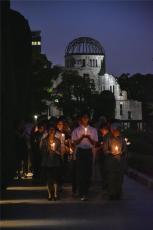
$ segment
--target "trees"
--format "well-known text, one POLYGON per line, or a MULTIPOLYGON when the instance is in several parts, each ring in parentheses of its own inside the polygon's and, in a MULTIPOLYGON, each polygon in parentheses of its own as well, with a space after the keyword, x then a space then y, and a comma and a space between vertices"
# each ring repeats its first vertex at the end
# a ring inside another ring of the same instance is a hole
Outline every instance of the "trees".
POLYGON ((95 119, 99 117, 99 116, 103 116, 107 118, 108 119, 113 119, 115 116, 115 106, 116 106, 114 94, 110 91, 106 90, 102 92, 100 93, 102 94, 94 94, 92 98, 91 105, 91 106, 93 109, 94 113, 94 117, 95 119))
POLYGON ((122 90, 126 90, 128 93, 128 97, 135 100, 142 101, 143 115, 143 119, 150 122, 153 121, 153 95, 152 91, 153 87, 153 74, 149 74, 143 75, 138 73, 131 76, 128 75, 130 74, 123 74, 119 77, 118 81, 122 89, 122 90))
POLYGON ((42 112, 46 112, 47 108, 45 101, 48 100, 50 100, 51 90, 54 78, 55 79, 56 79, 61 71, 61 69, 55 66, 56 67, 50 68, 51 67, 46 68, 46 64, 45 66, 44 63, 42 59, 38 59, 37 61, 33 62, 32 69, 32 75, 30 80, 29 95, 30 100, 29 101, 29 110, 28 114, 31 118, 34 114, 41 114, 42 112))
POLYGON ((115 112, 115 98, 113 94, 109 91, 104 91, 100 94, 98 94, 95 90, 95 85, 93 80, 88 77, 83 77, 79 76, 77 72, 73 71, 65 71, 62 75, 62 81, 54 91, 52 95, 53 95, 54 101, 56 97, 58 100, 57 106, 63 110, 64 115, 69 116, 71 116, 78 113, 83 110, 88 110, 96 119, 100 116, 104 116, 109 119, 114 118, 115 112))
POLYGON ((61 82, 54 91, 53 94, 54 98, 58 98, 59 102, 58 107, 63 109, 63 113, 67 116, 71 116, 75 114, 84 109, 91 109, 90 106, 90 99, 95 90, 94 82, 88 77, 80 77, 76 71, 64 71, 62 75, 62 80, 61 82))

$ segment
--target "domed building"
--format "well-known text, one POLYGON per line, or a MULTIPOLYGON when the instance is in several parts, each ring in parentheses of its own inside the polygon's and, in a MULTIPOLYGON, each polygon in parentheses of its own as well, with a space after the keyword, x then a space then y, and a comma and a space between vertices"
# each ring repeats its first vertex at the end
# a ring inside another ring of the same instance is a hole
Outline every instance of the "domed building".
MULTIPOLYGON (((100 43, 100 42, 92 38, 88 37, 79 37, 79 38, 72 40, 67 46, 65 50, 65 70, 73 70, 77 71, 80 76, 88 77, 93 80, 94 80, 95 86, 96 91, 99 93, 105 90, 110 90, 114 94, 116 101, 116 105, 115 118, 123 121, 125 127, 129 127, 131 120, 137 122, 139 129, 142 125, 142 107, 141 102, 136 101, 132 100, 128 100, 127 96, 127 92, 121 90, 116 78, 112 75, 106 73, 105 58, 105 53, 104 49, 100 43)), ((61 81, 60 76, 54 84, 55 88, 61 81)))
POLYGON ((68 44, 65 51, 65 66, 68 70, 69 69, 77 70, 80 76, 88 76, 92 79, 94 80, 96 89, 98 91, 100 91, 99 84, 99 76, 104 74, 105 72, 105 57, 104 50, 100 43, 94 39, 87 37, 81 37, 76 39, 75 39, 68 44))

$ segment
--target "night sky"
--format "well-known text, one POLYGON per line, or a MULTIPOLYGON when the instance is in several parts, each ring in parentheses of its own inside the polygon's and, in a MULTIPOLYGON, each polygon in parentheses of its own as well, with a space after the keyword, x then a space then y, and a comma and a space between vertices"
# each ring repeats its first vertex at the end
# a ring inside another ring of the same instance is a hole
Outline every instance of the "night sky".
POLYGON ((18 11, 28 19, 31 30, 42 30, 42 52, 47 54, 48 59, 52 61, 55 64, 64 65, 64 54, 66 45, 75 38, 82 36, 89 36, 99 41, 105 49, 106 57, 106 71, 115 75, 119 75, 123 73, 128 73, 133 74, 138 72, 144 74, 149 73, 153 73, 153 1, 126 1, 72 1, 29 1, 18 0, 14 1, 11 1, 11 8, 18 11))

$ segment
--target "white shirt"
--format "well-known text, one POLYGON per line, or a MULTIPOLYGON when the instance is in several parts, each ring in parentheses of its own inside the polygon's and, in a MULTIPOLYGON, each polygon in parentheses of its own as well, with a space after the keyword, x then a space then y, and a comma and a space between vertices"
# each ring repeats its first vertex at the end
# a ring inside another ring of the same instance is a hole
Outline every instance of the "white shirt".
MULTIPOLYGON (((81 138, 81 136, 85 134, 85 128, 84 126, 81 126, 77 127, 77 128, 73 130, 71 137, 72 143, 80 138, 81 138)), ((87 128, 87 130, 86 134, 89 135, 90 135, 91 139, 96 142, 98 141, 98 137, 97 130, 94 128, 90 126, 85 127, 87 128)), ((77 148, 81 148, 85 149, 92 148, 93 146, 89 140, 87 139, 89 138, 83 138, 83 140, 77 145, 76 146, 77 148)))

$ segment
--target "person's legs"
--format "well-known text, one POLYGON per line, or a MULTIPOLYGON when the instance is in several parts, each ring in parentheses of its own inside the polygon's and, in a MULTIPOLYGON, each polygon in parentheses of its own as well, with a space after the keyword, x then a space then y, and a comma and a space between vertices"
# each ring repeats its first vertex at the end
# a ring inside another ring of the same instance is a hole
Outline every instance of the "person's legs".
POLYGON ((23 159, 23 176, 26 177, 27 177, 28 171, 28 156, 26 152, 23 159))
POLYGON ((22 159, 19 158, 21 157, 17 157, 16 166, 16 170, 18 179, 21 179, 21 173, 20 173, 22 169, 22 159))
POLYGON ((64 183, 64 172, 63 174, 64 170, 64 165, 63 158, 61 158, 60 161, 59 175, 59 192, 62 192, 62 187, 64 183))
POLYGON ((54 185, 54 198, 55 200, 59 198, 58 188, 58 184, 56 183, 54 183, 53 187, 54 185))
POLYGON ((119 167, 120 167, 118 163, 118 169, 117 167, 115 171, 115 168, 109 171, 108 176, 108 194, 110 199, 120 199, 121 197, 122 190, 123 178, 123 174, 119 167))
POLYGON ((77 164, 77 183, 80 197, 81 196, 85 195, 83 194, 84 192, 84 179, 86 172, 86 164, 84 160, 84 155, 82 154, 84 154, 83 150, 79 148, 76 156, 77 158, 76 162, 77 164))
POLYGON ((48 181, 47 183, 48 195, 48 199, 52 199, 53 198, 53 194, 54 190, 53 184, 48 181))
POLYGON ((37 160, 38 160, 37 156, 38 152, 37 153, 36 149, 32 151, 32 165, 33 173, 33 177, 34 179, 37 178, 37 160))
POLYGON ((77 156, 77 167, 78 185, 79 193, 81 197, 87 196, 88 194, 88 190, 90 185, 92 172, 92 154, 91 150, 88 150, 78 149, 77 156))
POLYGON ((54 194, 53 177, 52 179, 52 176, 53 172, 52 168, 48 168, 46 169, 47 177, 47 183, 48 195, 48 199, 51 200, 53 198, 54 194))
POLYGON ((92 152, 91 150, 87 150, 86 154, 85 158, 86 157, 85 161, 86 163, 86 169, 85 180, 84 187, 85 185, 84 189, 84 192, 86 196, 88 195, 88 191, 90 187, 92 174, 92 161, 93 159, 92 152))
POLYGON ((107 174, 105 164, 105 156, 103 156, 105 155, 101 156, 99 160, 100 160, 99 164, 101 177, 102 186, 102 190, 105 191, 106 191, 107 187, 107 174))
POLYGON ((71 173, 72 177, 72 192, 74 195, 77 191, 77 181, 76 168, 76 160, 72 160, 71 164, 72 162, 72 170, 71 168, 72 175, 71 173))
POLYGON ((52 169, 53 183, 54 192, 52 193, 54 193, 53 197, 54 195, 54 200, 60 199, 59 198, 59 183, 60 179, 59 181, 60 175, 60 167, 53 167, 52 169))

